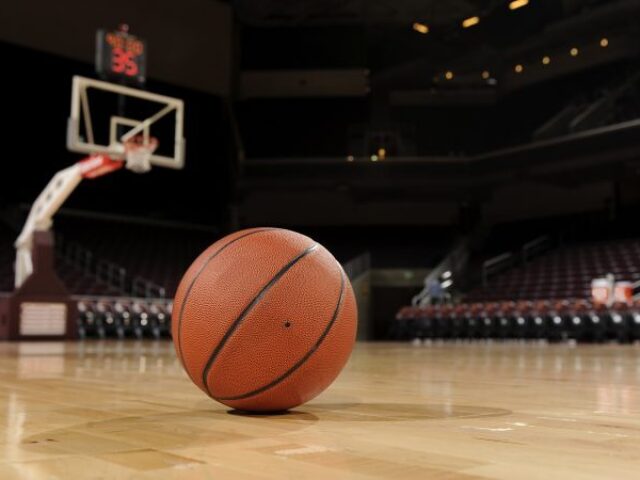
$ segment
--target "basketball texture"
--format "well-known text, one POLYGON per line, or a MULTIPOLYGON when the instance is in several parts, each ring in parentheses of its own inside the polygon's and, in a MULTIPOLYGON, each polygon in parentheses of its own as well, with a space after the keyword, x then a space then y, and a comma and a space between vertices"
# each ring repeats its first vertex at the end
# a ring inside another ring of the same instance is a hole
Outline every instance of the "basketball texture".
POLYGON ((354 345, 357 322, 357 310, 351 285, 340 265, 326 249, 306 236, 287 230, 272 228, 257 228, 236 232, 214 243, 197 258, 184 275, 176 294, 172 317, 172 333, 176 352, 192 381, 212 398, 235 409, 251 411, 279 411, 289 409, 308 401, 326 389, 337 376, 347 361, 354 345))

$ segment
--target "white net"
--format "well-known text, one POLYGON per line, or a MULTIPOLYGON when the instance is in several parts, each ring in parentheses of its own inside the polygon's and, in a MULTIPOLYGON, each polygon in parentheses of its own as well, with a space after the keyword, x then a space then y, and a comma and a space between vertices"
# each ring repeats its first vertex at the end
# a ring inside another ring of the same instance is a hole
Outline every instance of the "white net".
POLYGON ((126 168, 136 173, 145 173, 151 169, 150 159, 153 153, 158 146, 158 142, 156 138, 152 137, 145 138, 142 134, 131 138, 124 143, 126 158, 126 168))

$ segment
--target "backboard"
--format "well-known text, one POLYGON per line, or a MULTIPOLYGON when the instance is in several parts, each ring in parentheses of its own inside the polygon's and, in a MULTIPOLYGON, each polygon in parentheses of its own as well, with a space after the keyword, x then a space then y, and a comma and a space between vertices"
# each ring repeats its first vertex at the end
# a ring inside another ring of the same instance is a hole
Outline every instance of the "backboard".
POLYGON ((70 151, 87 154, 105 154, 114 159, 125 159, 125 142, 135 137, 141 136, 145 139, 158 139, 158 147, 150 158, 150 163, 155 166, 179 169, 183 168, 185 142, 183 136, 184 105, 182 100, 121 85, 78 76, 73 76, 71 111, 67 131, 67 147, 70 151))

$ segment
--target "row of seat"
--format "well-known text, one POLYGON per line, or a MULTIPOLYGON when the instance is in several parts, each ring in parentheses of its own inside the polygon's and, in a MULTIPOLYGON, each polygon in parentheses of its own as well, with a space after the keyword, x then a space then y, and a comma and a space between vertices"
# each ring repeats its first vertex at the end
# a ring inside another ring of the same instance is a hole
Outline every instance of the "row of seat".
POLYGON ((544 339, 554 341, 573 339, 580 341, 597 341, 616 340, 620 342, 628 342, 640 339, 640 300, 631 305, 617 304, 610 307, 593 304, 588 300, 537 301, 525 300, 520 301, 486 302, 466 303, 455 305, 441 305, 421 307, 404 307, 398 312, 389 332, 390 338, 398 340, 425 339, 473 339, 486 338, 509 339, 544 339))
POLYGON ((592 280, 612 273, 617 280, 635 282, 640 280, 640 240, 632 240, 620 240, 568 246, 545 253, 525 264, 514 267, 490 277, 486 283, 470 292, 466 297, 467 301, 483 302, 496 300, 589 298, 592 280))
POLYGON ((170 336, 170 325, 172 302, 162 299, 153 300, 143 299, 133 299, 124 298, 86 298, 78 300, 78 314, 77 325, 79 338, 96 338, 100 339, 111 338, 116 338, 120 339, 131 338, 137 339, 148 338, 158 339, 170 336))

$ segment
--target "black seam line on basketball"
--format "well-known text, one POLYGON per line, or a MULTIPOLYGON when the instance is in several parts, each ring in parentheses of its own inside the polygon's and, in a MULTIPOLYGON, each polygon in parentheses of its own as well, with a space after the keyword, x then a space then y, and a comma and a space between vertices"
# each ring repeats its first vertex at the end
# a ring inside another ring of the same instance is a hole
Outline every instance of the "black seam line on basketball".
POLYGON ((263 228, 261 229, 253 230, 230 241, 221 247, 209 256, 194 276, 186 291, 182 302, 180 306, 180 311, 178 317, 178 322, 177 331, 178 337, 177 341, 179 357, 182 364, 190 377, 191 375, 186 367, 182 353, 183 351, 181 344, 182 335, 181 332, 183 314, 187 301, 196 282, 210 262, 224 250, 235 242, 251 235, 267 231, 278 230, 275 228, 263 228))
POLYGON ((318 248, 318 244, 314 244, 303 251, 290 261, 276 273, 272 279, 267 283, 249 303, 240 314, 225 333, 221 340, 217 345, 211 355, 203 371, 202 380, 206 390, 212 397, 207 380, 208 374, 215 360, 220 352, 231 336, 246 317, 272 287, 297 263, 303 258, 318 248))
POLYGON ((337 320, 342 304, 345 283, 344 280, 344 275, 342 271, 340 271, 341 281, 341 288, 337 304, 332 317, 327 326, 317 341, 307 353, 294 365, 282 375, 271 382, 250 392, 232 397, 213 397, 217 400, 229 401, 245 399, 264 392, 275 386, 284 380, 292 374, 305 363, 320 346, 337 320))
POLYGON ((257 233, 268 231, 277 230, 274 228, 262 228, 264 229, 252 230, 252 231, 233 239, 210 255, 199 269, 194 276, 186 291, 180 307, 180 312, 178 318, 178 349, 181 362, 184 364, 182 353, 181 338, 182 337, 181 333, 182 319, 187 300, 190 295, 193 288, 200 275, 201 275, 210 262, 229 246, 239 240, 257 233))

